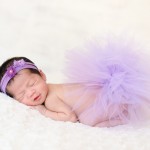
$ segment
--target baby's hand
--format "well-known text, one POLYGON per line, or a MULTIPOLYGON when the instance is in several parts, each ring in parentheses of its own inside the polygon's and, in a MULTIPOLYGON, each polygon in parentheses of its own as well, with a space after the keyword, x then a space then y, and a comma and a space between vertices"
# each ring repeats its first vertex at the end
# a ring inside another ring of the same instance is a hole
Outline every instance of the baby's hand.
POLYGON ((75 113, 71 111, 70 111, 66 113, 54 112, 49 110, 43 105, 38 105, 36 106, 31 106, 30 108, 38 110, 42 115, 50 117, 50 118, 55 120, 64 121, 77 122, 78 120, 78 119, 75 113))
POLYGON ((30 108, 38 110, 42 115, 45 115, 46 109, 44 105, 39 105, 35 106, 30 106, 30 108))
POLYGON ((73 122, 77 122, 78 121, 78 117, 77 116, 73 111, 70 116, 70 120, 69 121, 73 122))
POLYGON ((67 121, 74 122, 74 123, 78 121, 78 119, 75 113, 74 112, 70 112, 69 114, 62 113, 58 113, 58 120, 63 121, 67 121))

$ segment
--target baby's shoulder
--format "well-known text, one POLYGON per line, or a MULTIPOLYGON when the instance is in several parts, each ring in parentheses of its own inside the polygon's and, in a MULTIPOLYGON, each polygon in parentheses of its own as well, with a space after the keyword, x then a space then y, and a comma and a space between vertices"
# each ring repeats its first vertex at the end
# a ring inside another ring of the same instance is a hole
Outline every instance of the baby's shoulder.
POLYGON ((55 94, 48 94, 47 99, 46 97, 45 103, 44 103, 46 108, 50 109, 54 109, 52 108, 56 107, 58 99, 59 100, 55 94))

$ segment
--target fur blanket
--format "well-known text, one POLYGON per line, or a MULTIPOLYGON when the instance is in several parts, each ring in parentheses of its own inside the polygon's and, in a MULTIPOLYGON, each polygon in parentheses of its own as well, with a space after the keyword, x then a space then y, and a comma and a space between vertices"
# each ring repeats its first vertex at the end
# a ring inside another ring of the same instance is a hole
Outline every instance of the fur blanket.
MULTIPOLYGON (((146 0, 64 0, 0 0, 0 64, 5 60, 13 56, 23 56, 28 57, 36 63, 38 67, 42 69, 47 76, 47 80, 51 82, 61 82, 63 77, 61 71, 63 65, 64 59, 63 55, 65 50, 74 48, 78 45, 82 44, 88 39, 110 33, 119 35, 120 33, 134 35, 143 44, 150 47, 149 38, 150 40, 150 1, 146 0)), ((124 125, 111 128, 93 128, 79 123, 61 122, 57 122, 43 116, 36 111, 13 100, 5 95, 0 94, 0 149, 3 150, 150 150, 150 122, 146 123, 139 127, 135 127, 128 125, 124 125)))
POLYGON ((134 127, 129 125, 125 125, 109 128, 95 128, 84 125, 79 123, 75 123, 54 121, 41 115, 40 113, 35 110, 31 109, 28 107, 15 101, 3 94, 0 94, 0 144, 1 150, 42 150, 40 149, 47 150, 75 150, 79 149, 90 150, 101 150, 105 149, 105 150, 109 149, 113 150, 130 150, 128 149, 137 150, 150 150, 149 138, 150 140, 150 122, 143 125, 139 127, 134 127))

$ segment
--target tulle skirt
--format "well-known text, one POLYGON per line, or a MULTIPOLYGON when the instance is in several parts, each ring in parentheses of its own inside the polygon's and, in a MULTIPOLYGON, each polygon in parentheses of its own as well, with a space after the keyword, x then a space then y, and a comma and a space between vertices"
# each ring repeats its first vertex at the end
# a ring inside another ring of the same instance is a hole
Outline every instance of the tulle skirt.
POLYGON ((65 74, 67 77, 67 82, 72 83, 78 83, 84 85, 80 87, 73 91, 65 94, 70 97, 74 96, 78 97, 72 108, 74 111, 78 109, 83 105, 87 103, 87 95, 91 93, 95 95, 92 100, 89 106, 78 114, 79 119, 83 120, 87 124, 93 124, 96 119, 106 118, 109 120, 117 118, 121 120, 126 123, 132 123, 141 122, 150 118, 150 75, 149 60, 149 56, 145 53, 143 49, 139 47, 132 41, 126 41, 123 39, 111 40, 113 39, 108 39, 102 42, 98 41, 90 42, 85 46, 81 48, 77 48, 73 50, 67 51, 65 74))

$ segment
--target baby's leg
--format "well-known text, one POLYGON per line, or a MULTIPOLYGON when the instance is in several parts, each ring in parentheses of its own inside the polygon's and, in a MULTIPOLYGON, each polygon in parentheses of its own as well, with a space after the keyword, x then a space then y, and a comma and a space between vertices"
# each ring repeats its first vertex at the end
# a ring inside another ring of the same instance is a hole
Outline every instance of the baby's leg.
POLYGON ((119 125, 123 125, 124 123, 119 119, 114 119, 112 120, 108 120, 98 123, 95 125, 93 126, 96 127, 111 127, 119 125))

